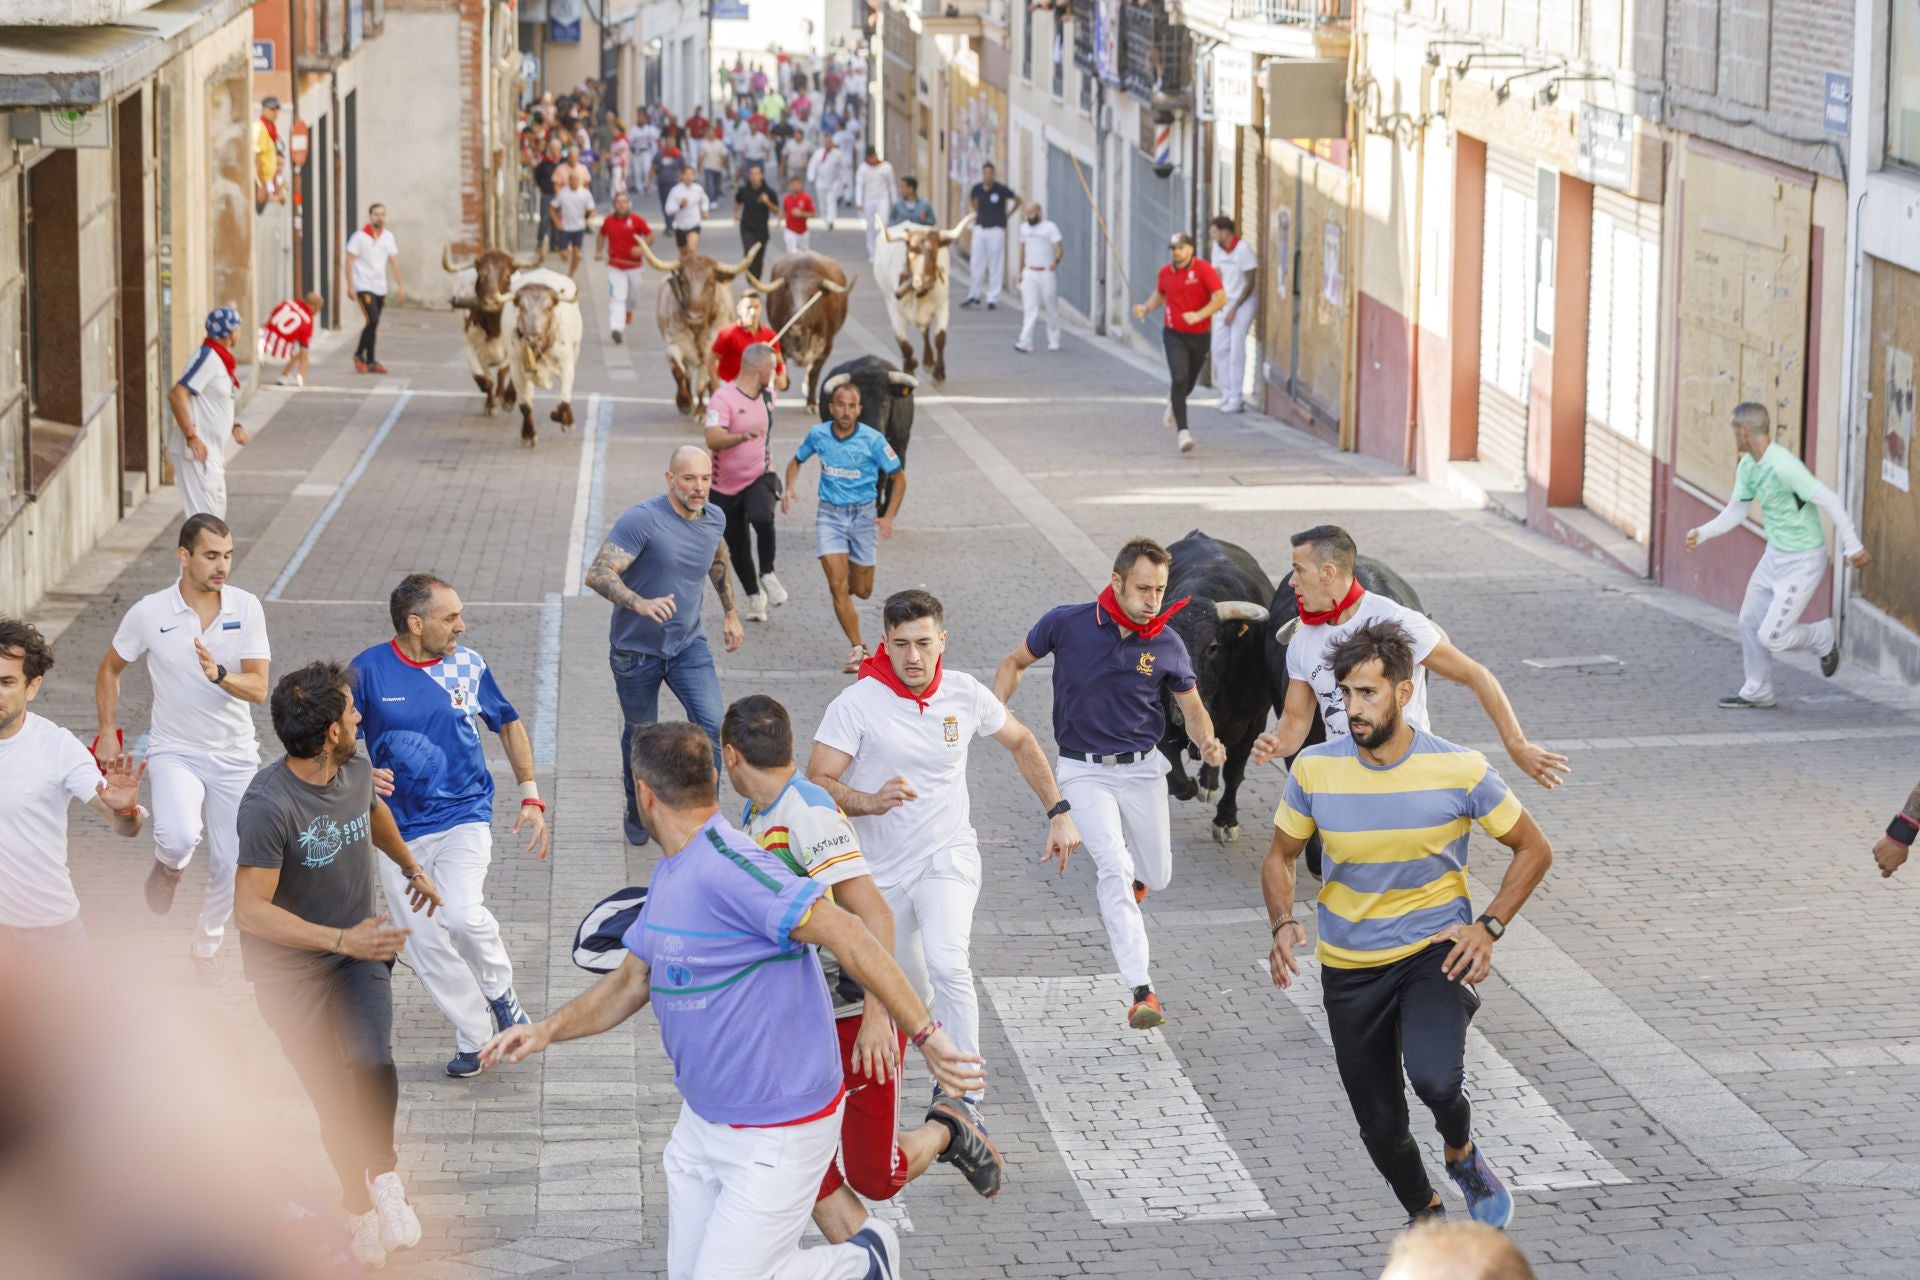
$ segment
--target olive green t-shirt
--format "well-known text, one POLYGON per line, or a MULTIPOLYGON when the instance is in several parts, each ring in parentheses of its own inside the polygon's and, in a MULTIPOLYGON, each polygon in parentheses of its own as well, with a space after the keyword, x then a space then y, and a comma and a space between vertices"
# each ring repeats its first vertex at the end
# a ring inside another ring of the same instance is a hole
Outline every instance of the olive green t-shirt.
POLYGON ((1735 476, 1734 499, 1741 502, 1759 501, 1762 515, 1764 533, 1769 545, 1788 553, 1820 549, 1826 544, 1818 508, 1811 501, 1820 484, 1803 462, 1777 442, 1770 445, 1758 461, 1749 454, 1741 455, 1735 476))

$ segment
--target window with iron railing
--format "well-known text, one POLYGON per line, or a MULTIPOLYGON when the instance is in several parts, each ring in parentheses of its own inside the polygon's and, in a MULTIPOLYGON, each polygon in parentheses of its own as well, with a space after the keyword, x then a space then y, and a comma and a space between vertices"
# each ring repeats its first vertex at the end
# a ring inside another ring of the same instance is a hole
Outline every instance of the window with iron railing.
POLYGON ((1352 0, 1230 0, 1230 18, 1237 20, 1261 20, 1278 24, 1294 24, 1315 26, 1335 22, 1350 21, 1352 0))
POLYGON ((1024 81, 1031 83, 1033 76, 1033 58, 1034 24, 1033 5, 1030 0, 1022 0, 1022 27, 1021 76, 1024 81))
POLYGON ((1074 41, 1073 64, 1086 76, 1091 76, 1095 71, 1094 53, 1095 0, 1072 0, 1071 11, 1074 41))
POLYGON ((1051 60, 1051 95, 1057 99, 1064 99, 1065 81, 1064 31, 1060 13, 1056 10, 1052 17, 1051 60))
POLYGON ((1121 84, 1128 92, 1143 98, 1158 92, 1173 94, 1183 92, 1188 86, 1188 68, 1191 62, 1190 39, 1185 28, 1173 22, 1162 4, 1130 2, 1123 5, 1120 12, 1121 62, 1121 84))

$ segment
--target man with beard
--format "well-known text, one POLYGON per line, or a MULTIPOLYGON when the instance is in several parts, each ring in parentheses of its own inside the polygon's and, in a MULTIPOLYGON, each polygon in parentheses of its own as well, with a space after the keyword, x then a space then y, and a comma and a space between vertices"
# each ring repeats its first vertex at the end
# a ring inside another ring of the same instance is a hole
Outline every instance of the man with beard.
POLYGON ((1474 1139, 1464 1083, 1464 1036, 1481 999, 1472 989, 1488 975, 1494 945, 1543 878, 1553 858, 1547 838, 1482 755, 1415 728, 1406 716, 1416 669, 1412 636, 1393 621, 1362 626, 1335 648, 1332 657, 1350 732, 1308 748, 1297 758, 1275 818, 1275 832, 1262 868, 1262 886, 1271 927, 1270 973, 1276 987, 1288 988, 1302 971, 1292 952, 1307 940, 1306 926, 1293 917, 1296 859, 1316 831, 1324 843, 1326 873, 1318 899, 1318 955, 1323 1001, 1336 1063, 1368 1153, 1412 1220, 1445 1215, 1408 1124, 1407 1084, 1432 1112, 1443 1143, 1447 1173, 1461 1190, 1473 1220, 1505 1229, 1514 1203, 1474 1139), (1467 856, 1470 828, 1475 823, 1514 852, 1497 894, 1476 920, 1470 907, 1467 856))
POLYGON ((1009 704, 1026 667, 1054 653, 1053 726, 1059 757, 1056 768, 1062 795, 1071 803, 1096 868, 1100 911, 1123 983, 1132 991, 1127 1024, 1138 1030, 1162 1025, 1166 1019, 1149 977, 1149 947, 1140 905, 1148 892, 1166 887, 1172 872, 1168 794, 1164 779, 1169 766, 1156 747, 1165 728, 1162 689, 1173 698, 1205 763, 1219 767, 1227 755, 1197 689, 1196 677, 1184 641, 1165 625, 1188 602, 1183 599, 1162 610, 1172 557, 1157 541, 1137 537, 1120 548, 1109 583, 1095 602, 1063 605, 1045 614, 999 666, 994 681, 994 696, 1009 704))

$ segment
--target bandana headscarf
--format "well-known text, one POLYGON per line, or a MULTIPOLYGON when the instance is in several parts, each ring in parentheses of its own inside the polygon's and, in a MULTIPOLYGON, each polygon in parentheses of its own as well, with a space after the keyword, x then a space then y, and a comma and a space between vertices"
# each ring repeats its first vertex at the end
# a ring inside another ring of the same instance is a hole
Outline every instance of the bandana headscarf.
POLYGON ((208 336, 222 339, 231 338, 240 326, 241 320, 239 312, 231 306, 219 306, 209 313, 205 322, 205 329, 208 336))
POLYGON ((1302 625, 1324 625, 1332 622, 1343 612, 1359 600, 1365 593, 1364 589, 1356 578, 1343 598, 1336 602, 1330 609, 1322 611, 1309 610, 1296 591, 1297 610, 1302 625))
POLYGON ((915 702, 920 712, 924 714, 928 704, 938 691, 942 675, 942 663, 937 659, 933 677, 922 691, 916 692, 907 687, 895 671, 890 660, 883 654, 874 654, 865 659, 859 668, 857 678, 871 678, 879 681, 898 695, 915 702))
POLYGON ((1184 598, 1169 605, 1147 623, 1137 623, 1125 613, 1119 605, 1113 589, 1110 583, 1098 597, 1098 602, 1104 612, 1119 625, 1144 639, 1154 639, 1163 631, 1169 619, 1189 604, 1190 597, 1184 598))

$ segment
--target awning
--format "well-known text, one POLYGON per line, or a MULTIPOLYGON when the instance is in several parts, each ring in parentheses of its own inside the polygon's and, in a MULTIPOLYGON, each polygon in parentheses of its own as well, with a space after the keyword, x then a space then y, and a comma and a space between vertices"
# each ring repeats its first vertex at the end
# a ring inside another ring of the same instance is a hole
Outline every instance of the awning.
POLYGON ((111 102, 159 70, 185 50, 250 10, 253 0, 163 0, 117 24, 82 27, 40 27, 0 26, 0 108, 89 107, 111 102))

